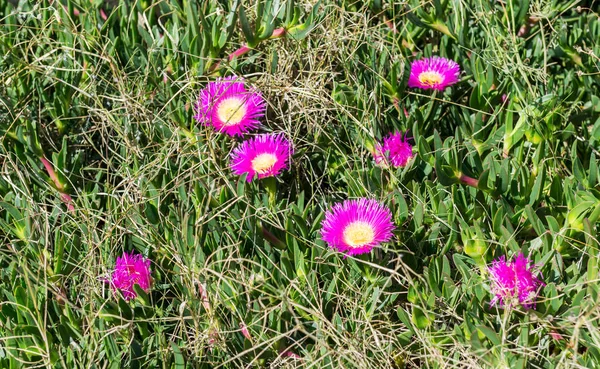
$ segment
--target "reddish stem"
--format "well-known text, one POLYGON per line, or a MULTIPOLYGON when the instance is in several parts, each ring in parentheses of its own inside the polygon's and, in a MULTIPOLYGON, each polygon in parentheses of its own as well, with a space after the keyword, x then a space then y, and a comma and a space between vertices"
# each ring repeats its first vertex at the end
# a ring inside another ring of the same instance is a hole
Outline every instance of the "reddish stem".
POLYGON ((272 245, 276 247, 281 249, 285 249, 287 245, 263 226, 261 224, 260 226, 262 229, 262 234, 264 239, 266 240, 272 245))
MULTIPOLYGON (((239 57, 247 53, 252 50, 248 45, 244 44, 228 56, 229 61, 233 60, 235 57, 239 57)), ((286 29, 282 27, 274 30, 270 38, 268 39, 282 38, 286 33, 286 29)), ((215 71, 221 67, 221 60, 211 66, 209 70, 211 73, 215 71)))
POLYGON ((221 61, 218 61, 218 62, 212 65, 211 66, 209 69, 209 73, 212 73, 219 69, 221 64, 221 61))
POLYGON ((478 188, 478 180, 461 173, 459 179, 462 183, 473 187, 478 188))
POLYGON ((241 47, 229 55, 228 59, 230 61, 236 57, 242 56, 243 55, 250 51, 251 50, 253 50, 245 44, 244 43, 241 47))
MULTIPOLYGON (((108 17, 105 12, 104 9, 100 8, 100 14, 101 18, 105 21, 109 18, 108 17)), ((73 15, 78 17, 80 15, 80 11, 76 8, 73 8, 73 15)), ((68 7, 64 5, 62 5, 63 9, 67 12, 68 12, 68 7)), ((51 0, 49 4, 53 4, 53 1, 51 0)), ((90 2, 93 2, 93 0, 90 0, 90 2)))
POLYGON ((392 100, 393 102, 394 107, 398 110, 399 113, 400 111, 399 100, 398 98, 394 96, 392 100))
POLYGON ((43 155, 40 159, 46 170, 49 176, 52 180, 54 182, 55 186, 60 193, 61 198, 66 205, 69 211, 74 211, 75 209, 73 205, 73 201, 72 197, 68 194, 64 192, 64 187, 60 182, 51 164, 43 155))
POLYGON ((279 38, 285 35, 286 31, 286 29, 282 27, 281 28, 275 29, 272 34, 270 38, 279 38))
MULTIPOLYGON (((393 104, 399 113, 400 111, 400 100, 396 97, 394 95, 393 100, 393 104)), ((406 108, 403 105, 402 110, 406 118, 410 117, 409 116, 409 114, 406 108)))
POLYGON ((75 209, 72 198, 69 194, 63 193, 61 193, 61 198, 65 203, 67 207, 68 211, 74 211, 75 209))
POLYGON ((389 20, 385 20, 384 22, 393 33, 398 33, 398 32, 395 25, 392 21, 388 19, 389 20))
POLYGON ((40 159, 45 168, 48 173, 48 174, 53 181, 57 189, 62 192, 63 191, 63 187, 58 178, 52 166, 48 160, 44 157, 42 156, 40 159))

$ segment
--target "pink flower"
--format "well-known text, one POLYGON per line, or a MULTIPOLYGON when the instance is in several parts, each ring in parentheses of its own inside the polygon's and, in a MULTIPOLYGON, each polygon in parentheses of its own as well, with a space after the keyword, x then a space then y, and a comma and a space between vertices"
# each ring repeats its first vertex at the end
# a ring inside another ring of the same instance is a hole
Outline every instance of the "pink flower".
POLYGON ((254 90, 248 91, 245 86, 243 79, 233 76, 223 78, 219 78, 214 82, 210 82, 200 93, 196 106, 196 114, 194 117, 197 121, 205 125, 212 125, 217 131, 225 133, 231 136, 240 136, 250 130, 255 128, 261 123, 257 120, 264 116, 265 108, 265 103, 260 93, 254 90))
POLYGON ((125 300, 129 300, 137 296, 133 286, 136 284, 147 293, 150 289, 151 285, 151 279, 150 260, 139 254, 129 254, 125 252, 122 256, 117 258, 115 267, 110 280, 110 284, 113 290, 120 290, 122 293, 125 300))
POLYGON ((491 289, 495 296, 490 303, 494 305, 499 302, 502 305, 510 305, 513 299, 518 299, 519 303, 526 308, 535 307, 535 300, 539 291, 539 287, 544 285, 543 281, 536 277, 537 271, 530 265, 531 261, 520 252, 512 262, 506 262, 504 255, 493 262, 488 268, 491 280, 491 289))
POLYGON ((401 132, 398 132, 390 135, 384 139, 383 144, 376 143, 373 155, 376 164, 381 166, 386 167, 391 163, 394 167, 405 167, 414 156, 413 153, 413 147, 406 139, 401 132))
POLYGON ((342 203, 335 204, 325 215, 322 225, 322 239, 329 244, 329 246, 348 255, 356 255, 370 252, 375 247, 381 243, 389 241, 392 237, 392 232, 395 227, 392 220, 392 213, 387 207, 375 200, 363 198, 355 200, 347 200, 342 203))
POLYGON ((247 173, 247 181, 251 182, 256 176, 260 179, 266 177, 275 176, 288 167, 288 162, 293 152, 290 144, 283 134, 262 134, 241 143, 238 147, 233 150, 231 157, 231 168, 235 174, 240 175, 247 173))
POLYGON ((412 62, 410 74, 408 82, 409 87, 414 88, 444 90, 446 87, 456 83, 460 72, 460 68, 458 64, 451 60, 441 57, 434 56, 434 57, 420 59, 412 62))

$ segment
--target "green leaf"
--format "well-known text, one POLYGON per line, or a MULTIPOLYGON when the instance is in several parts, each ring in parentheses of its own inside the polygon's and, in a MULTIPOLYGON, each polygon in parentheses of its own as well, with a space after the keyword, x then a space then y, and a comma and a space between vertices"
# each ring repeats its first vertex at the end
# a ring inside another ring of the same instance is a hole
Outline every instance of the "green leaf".
POLYGON ((530 205, 525 206, 525 212, 529 221, 534 229, 538 235, 540 235, 544 234, 546 230, 543 224, 539 218, 530 205))
POLYGON ((292 39, 299 40, 303 39, 313 30, 316 25, 317 19, 317 14, 319 6, 320 6, 321 0, 320 0, 313 6, 312 10, 304 23, 290 28, 287 33, 292 39))
POLYGON ((423 311, 423 309, 417 306, 413 305, 412 310, 411 322, 419 329, 425 329, 429 327, 433 321, 429 314, 423 311))
MULTIPOLYGON (((237 18, 238 11, 237 11, 239 4, 239 0, 234 0, 233 5, 232 5, 228 14, 225 19, 224 30, 220 34, 218 44, 219 49, 222 49, 226 44, 233 34, 237 18)), ((244 6, 240 6, 241 9, 244 6)))
POLYGON ((177 369, 185 369, 185 361, 180 349, 175 342, 171 341, 170 342, 171 348, 173 352, 174 358, 174 368, 177 369))
POLYGON ((490 328, 486 326, 480 325, 481 326, 477 326, 477 330, 485 335, 490 341, 494 346, 499 347, 501 346, 501 341, 495 331, 490 328))
POLYGON ((238 14, 243 33, 247 41, 248 47, 252 48, 256 46, 256 39, 254 34, 251 28, 245 13, 244 7, 243 5, 239 7, 239 11, 238 14))
POLYGON ((588 188, 594 188, 598 183, 598 178, 599 174, 598 169, 598 164, 594 152, 592 152, 590 158, 590 162, 588 171, 588 175, 587 184, 588 188))
POLYGON ((243 173, 239 178, 237 182, 236 193, 238 197, 244 197, 246 186, 247 180, 246 180, 248 173, 243 173))

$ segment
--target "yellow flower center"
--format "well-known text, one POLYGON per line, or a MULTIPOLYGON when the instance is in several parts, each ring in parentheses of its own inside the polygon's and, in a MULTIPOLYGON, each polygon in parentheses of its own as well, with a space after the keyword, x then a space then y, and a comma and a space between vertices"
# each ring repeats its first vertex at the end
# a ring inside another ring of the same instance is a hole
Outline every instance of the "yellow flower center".
POLYGON ((237 97, 231 97, 224 100, 218 105, 217 110, 217 114, 218 118, 222 121, 225 126, 230 126, 238 124, 242 121, 246 114, 247 110, 244 99, 237 97))
POLYGON ((346 226, 343 232, 343 236, 345 243, 352 247, 359 247, 373 242, 375 235, 373 227, 369 223, 361 221, 356 221, 346 226))
POLYGON ((435 71, 427 71, 419 74, 419 81, 423 84, 429 86, 434 86, 440 83, 444 80, 444 77, 439 73, 435 71))
POLYGON ((252 167, 254 171, 260 174, 263 174, 269 171, 277 161, 277 156, 270 153, 263 153, 256 156, 251 162, 252 167))

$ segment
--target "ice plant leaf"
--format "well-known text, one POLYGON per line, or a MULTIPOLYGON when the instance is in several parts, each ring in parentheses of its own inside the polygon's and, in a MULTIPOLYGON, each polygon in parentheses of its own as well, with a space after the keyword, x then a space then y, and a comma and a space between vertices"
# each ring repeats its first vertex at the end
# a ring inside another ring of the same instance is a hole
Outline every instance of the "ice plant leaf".
POLYGON ((501 345, 501 341, 496 332, 490 328, 486 326, 481 325, 477 327, 477 330, 485 335, 491 342, 494 346, 499 346, 501 345))
POLYGON ((437 157, 435 161, 435 166, 436 174, 440 183, 445 186, 450 186, 458 182, 458 178, 456 177, 455 170, 445 163, 441 157, 437 157))
POLYGON ((428 313, 424 312, 423 309, 417 306, 413 306, 412 311, 411 319, 413 323, 417 328, 421 329, 425 329, 431 325, 432 321, 428 313))
POLYGON ((301 40, 305 38, 313 29, 316 25, 317 19, 317 12, 320 6, 321 0, 319 0, 313 7, 306 20, 303 24, 292 27, 288 30, 288 34, 295 40, 301 40))
POLYGON ((435 21, 435 22, 431 24, 431 28, 432 28, 450 37, 455 40, 456 40, 456 38, 450 31, 447 25, 444 23, 440 21, 435 21))
POLYGON ((185 367, 185 360, 178 345, 175 342, 171 341, 170 343, 172 351, 173 351, 174 359, 174 368, 177 369, 184 369, 185 367))
POLYGON ((251 28, 245 13, 244 5, 242 4, 239 8, 239 18, 242 29, 242 30, 247 41, 249 47, 251 48, 255 46, 256 46, 256 39, 254 34, 251 28))

